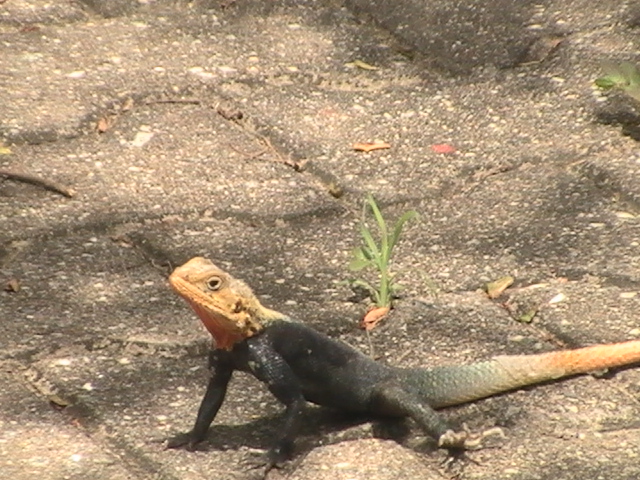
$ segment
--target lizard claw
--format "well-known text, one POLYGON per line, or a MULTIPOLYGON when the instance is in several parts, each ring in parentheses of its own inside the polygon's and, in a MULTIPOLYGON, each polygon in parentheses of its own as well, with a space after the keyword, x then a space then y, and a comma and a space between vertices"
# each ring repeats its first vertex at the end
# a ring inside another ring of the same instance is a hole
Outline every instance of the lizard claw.
POLYGON ((469 433, 465 431, 456 432, 452 430, 448 430, 438 438, 438 447, 453 449, 465 449, 465 443, 469 437, 469 433))
POLYGON ((456 450, 476 450, 482 448, 482 443, 485 438, 492 436, 499 436, 502 438, 506 438, 503 430, 498 427, 491 428, 479 433, 472 434, 467 427, 463 424, 463 430, 459 432, 448 430, 438 439, 438 446, 441 447, 456 450))

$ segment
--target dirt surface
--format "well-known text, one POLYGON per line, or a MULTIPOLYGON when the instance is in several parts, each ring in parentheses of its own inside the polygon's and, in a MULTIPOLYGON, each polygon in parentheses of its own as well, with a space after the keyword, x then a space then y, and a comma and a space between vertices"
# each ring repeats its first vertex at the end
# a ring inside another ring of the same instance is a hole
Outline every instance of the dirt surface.
MULTIPOLYGON (((407 226, 393 264, 405 289, 393 312, 371 335, 379 361, 408 366, 461 363, 505 353, 529 353, 640 337, 640 156, 634 132, 640 121, 628 97, 601 94, 592 87, 602 60, 636 60, 640 7, 637 2, 603 1, 488 2, 408 0, 142 1, 5 0, 0 2, 0 316, 3 325, 0 343, 0 473, 14 479, 152 479, 255 478, 242 462, 255 451, 270 446, 281 408, 254 379, 237 374, 208 439, 197 452, 164 450, 164 439, 191 426, 206 383, 207 335, 186 306, 169 289, 165 279, 173 267, 195 255, 205 255, 252 285, 264 302, 369 353, 369 341, 356 324, 367 306, 344 283, 366 192, 375 195, 389 219, 414 208, 421 217, 407 226), (480 290, 485 283, 507 275, 517 278, 508 298, 491 302, 480 290), (352 150, 353 142, 389 141, 391 149, 365 153, 352 150), (514 320, 532 309, 539 309, 531 325, 514 320), (28 184, 2 172, 32 176, 41 184, 28 184), (59 187, 72 198, 44 188, 59 187), (444 144, 456 151, 440 154, 444 144)), ((601 378, 587 376, 516 392, 443 412, 455 424, 480 429, 501 426, 507 437, 447 468, 444 453, 411 424, 348 418, 311 407, 294 461, 268 478, 317 479, 635 479, 640 477, 640 370, 629 368, 601 378)))

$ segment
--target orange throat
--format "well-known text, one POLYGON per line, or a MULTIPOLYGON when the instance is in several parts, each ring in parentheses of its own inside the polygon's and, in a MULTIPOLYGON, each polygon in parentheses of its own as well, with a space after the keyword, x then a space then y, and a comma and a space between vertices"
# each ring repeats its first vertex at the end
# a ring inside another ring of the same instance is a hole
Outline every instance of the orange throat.
POLYGON ((229 325, 229 321, 208 310, 194 302, 189 301, 189 303, 200 319, 202 323, 212 336, 216 343, 216 347, 225 350, 232 350, 234 345, 248 337, 249 335, 243 333, 239 328, 229 325))

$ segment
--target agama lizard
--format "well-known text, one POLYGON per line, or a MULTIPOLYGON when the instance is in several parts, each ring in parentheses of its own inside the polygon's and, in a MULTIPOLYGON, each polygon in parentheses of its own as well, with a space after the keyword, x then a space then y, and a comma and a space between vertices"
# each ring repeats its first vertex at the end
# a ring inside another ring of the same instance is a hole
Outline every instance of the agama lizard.
POLYGON ((228 383, 234 370, 248 372, 264 383, 273 395, 286 406, 281 437, 269 452, 268 462, 271 467, 289 457, 301 420, 306 401, 342 410, 391 417, 410 417, 443 448, 465 448, 470 439, 466 431, 455 432, 434 409, 469 402, 520 387, 572 375, 640 362, 640 340, 531 355, 499 356, 490 360, 468 365, 430 368, 398 368, 379 363, 352 348, 282 314, 264 307, 245 283, 232 277, 205 258, 196 257, 174 270, 169 279, 171 285, 192 307, 215 340, 216 348, 210 351, 209 362, 212 374, 193 429, 169 440, 168 448, 185 447, 192 449, 204 438, 224 399, 228 383))

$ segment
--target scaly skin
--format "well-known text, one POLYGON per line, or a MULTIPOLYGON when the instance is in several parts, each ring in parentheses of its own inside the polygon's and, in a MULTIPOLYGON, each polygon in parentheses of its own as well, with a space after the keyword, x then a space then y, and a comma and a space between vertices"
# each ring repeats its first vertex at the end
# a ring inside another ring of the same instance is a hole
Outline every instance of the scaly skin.
POLYGON ((169 447, 187 446, 191 448, 203 439, 225 396, 227 384, 234 370, 249 372, 266 384, 269 389, 286 407, 282 437, 270 452, 268 465, 282 461, 289 455, 306 401, 343 410, 389 416, 410 417, 445 448, 463 448, 471 443, 465 432, 455 433, 433 409, 469 402, 524 386, 568 376, 640 362, 640 340, 532 355, 498 356, 491 360, 468 365, 410 369, 391 367, 376 362, 347 345, 326 336, 273 310, 263 307, 248 286, 220 269, 207 259, 196 257, 174 271, 169 279, 172 286, 194 309, 215 340, 217 348, 210 352, 210 366, 213 372, 193 429, 170 440, 169 447))

